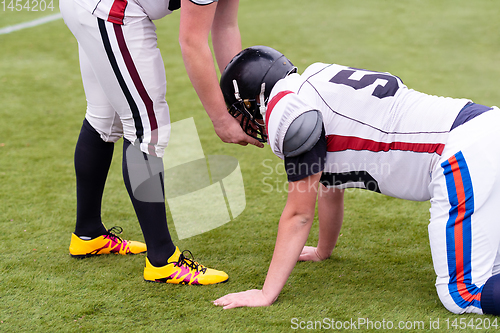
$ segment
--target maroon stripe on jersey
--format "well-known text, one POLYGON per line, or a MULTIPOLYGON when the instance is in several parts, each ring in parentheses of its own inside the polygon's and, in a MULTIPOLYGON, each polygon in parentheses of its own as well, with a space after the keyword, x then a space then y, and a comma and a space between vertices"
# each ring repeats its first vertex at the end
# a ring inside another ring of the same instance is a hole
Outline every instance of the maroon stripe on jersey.
POLYGON ((386 152, 392 150, 416 152, 417 153, 435 153, 441 156, 445 145, 440 143, 420 143, 398 142, 392 142, 388 143, 375 141, 351 136, 327 135, 327 152, 336 152, 350 150, 360 151, 365 150, 375 152, 386 152))
POLYGON ((266 131, 266 135, 268 135, 268 123, 270 116, 271 113, 277 103, 284 97, 289 94, 294 92, 290 91, 286 90, 287 91, 282 91, 278 93, 272 98, 268 104, 266 111, 265 119, 266 131))
POLYGON ((110 10, 107 21, 111 22, 112 23, 123 25, 123 21, 125 14, 125 9, 127 5, 127 0, 115 0, 110 10))
POLYGON ((151 135, 151 141, 148 150, 151 155, 156 156, 153 145, 158 143, 158 126, 153 106, 153 102, 149 96, 142 82, 126 44, 122 29, 120 25, 115 24, 113 25, 117 39, 118 44, 128 71, 137 90, 146 108, 147 113, 150 125, 151 135))

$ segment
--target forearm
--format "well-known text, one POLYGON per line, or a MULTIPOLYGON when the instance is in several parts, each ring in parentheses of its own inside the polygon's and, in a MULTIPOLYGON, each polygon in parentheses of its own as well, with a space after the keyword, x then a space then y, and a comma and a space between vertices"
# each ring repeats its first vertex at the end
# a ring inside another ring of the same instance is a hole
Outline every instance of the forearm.
POLYGON ((182 54, 187 73, 196 92, 201 102, 212 122, 219 120, 226 117, 229 119, 231 117, 228 112, 220 89, 214 64, 211 52, 208 43, 206 46, 194 45, 188 42, 181 43, 182 54))
POLYGON ((262 290, 253 289, 238 293, 228 294, 216 300, 214 304, 222 306, 226 309, 243 306, 270 306, 277 298, 292 271, 306 241, 314 218, 318 184, 321 173, 317 173, 306 178, 300 181, 289 183, 287 203, 279 221, 278 233, 272 260, 262 290))
POLYGON ((219 0, 217 11, 216 11, 211 31, 212 37, 212 43, 216 59, 220 72, 222 72, 226 66, 235 55, 240 52, 242 47, 241 42, 241 37, 237 17, 239 1, 235 0, 219 0))
POLYGON ((223 142, 244 145, 251 144, 261 148, 264 144, 249 136, 240 127, 239 122, 228 113, 226 104, 220 87, 216 69, 209 43, 209 36, 211 32, 217 62, 221 70, 241 49, 241 39, 237 22, 238 0, 220 0, 207 5, 198 5, 188 0, 181 0, 181 12, 179 32, 179 41, 184 62, 187 73, 196 92, 204 108, 212 122, 216 133, 223 142))
POLYGON ((220 89, 216 70, 212 54, 209 43, 209 36, 218 7, 217 3, 201 6, 195 4, 188 0, 182 0, 182 5, 179 32, 179 41, 186 70, 191 82, 211 120, 229 118, 230 116, 226 111, 226 106, 220 89))
POLYGON ((312 223, 313 216, 308 217, 301 215, 293 216, 282 216, 279 223, 277 238, 273 255, 262 291, 266 297, 271 303, 275 301, 284 286, 296 263, 303 247, 307 240, 312 223))
POLYGON ((317 195, 318 182, 322 173, 317 173, 306 178, 300 181, 289 183, 287 204, 284 209, 279 222, 277 239, 273 256, 262 291, 272 302, 276 299, 284 286, 296 263, 307 240, 315 214, 315 206, 317 195))
POLYGON ((344 203, 343 196, 344 198, 344 191, 339 189, 329 188, 322 187, 319 192, 318 205, 319 231, 319 238, 317 248, 317 254, 320 259, 325 259, 329 257, 336 245, 339 236, 343 221, 344 203))

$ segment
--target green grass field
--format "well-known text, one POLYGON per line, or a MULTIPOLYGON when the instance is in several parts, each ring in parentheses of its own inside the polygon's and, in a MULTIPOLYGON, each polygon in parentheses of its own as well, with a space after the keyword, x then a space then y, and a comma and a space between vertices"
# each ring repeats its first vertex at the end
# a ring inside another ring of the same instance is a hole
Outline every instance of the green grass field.
MULTIPOLYGON (((451 314, 441 305, 434 288, 434 278, 427 233, 429 203, 408 202, 356 189, 347 193, 344 227, 332 258, 320 263, 298 263, 277 302, 269 308, 242 308, 225 311, 210 302, 227 293, 262 287, 273 250, 279 216, 286 200, 285 177, 280 162, 270 150, 224 144, 218 139, 185 73, 177 40, 179 14, 175 13, 157 22, 158 43, 164 58, 168 84, 167 96, 173 121, 194 117, 205 155, 232 155, 240 162, 246 191, 246 209, 235 220, 209 232, 179 241, 173 223, 169 225, 175 242, 181 249, 190 249, 203 264, 224 270, 231 276, 227 284, 203 287, 151 284, 143 281, 144 256, 105 256, 81 260, 71 259, 68 248, 76 211, 73 151, 85 111, 85 99, 79 73, 76 42, 62 20, 0 36, 0 332, 115 332, 123 329, 132 332, 273 332, 300 331, 294 323, 331 319, 342 322, 364 318, 376 322, 405 323, 408 331, 458 331, 452 324, 455 319, 477 320, 491 317, 451 314), (262 169, 264 161, 274 169, 272 175, 262 169), (439 325, 429 325, 439 319, 439 325)), ((319 61, 389 72, 399 76, 409 87, 431 94, 468 98, 485 105, 499 105, 498 79, 500 75, 500 25, 497 0, 365 0, 351 1, 329 0, 241 0, 239 17, 244 47, 259 44, 272 46, 285 54, 303 71, 307 65, 319 61)), ((121 140, 116 146, 103 204, 103 219, 108 227, 118 225, 124 227, 127 238, 141 240, 142 235, 121 179, 121 140)), ((0 28, 52 14, 4 10, 0 5, 0 28)), ((316 245, 318 227, 315 223, 307 245, 316 245)))

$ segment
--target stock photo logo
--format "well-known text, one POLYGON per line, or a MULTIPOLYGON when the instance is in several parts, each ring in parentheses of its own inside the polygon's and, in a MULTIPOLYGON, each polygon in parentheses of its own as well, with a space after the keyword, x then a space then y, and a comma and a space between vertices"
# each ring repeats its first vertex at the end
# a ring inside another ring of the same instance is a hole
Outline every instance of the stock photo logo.
POLYGON ((185 239, 212 230, 229 222, 242 213, 246 205, 245 194, 242 175, 238 160, 232 156, 222 155, 209 155, 205 157, 193 118, 189 118, 171 124, 171 133, 168 146, 162 159, 147 156, 147 162, 144 158, 144 154, 132 146, 127 149, 127 165, 130 171, 138 162, 142 165, 142 173, 129 172, 131 184, 135 198, 142 201, 155 202, 163 201, 162 175, 166 200, 170 210, 177 234, 179 239, 185 239))

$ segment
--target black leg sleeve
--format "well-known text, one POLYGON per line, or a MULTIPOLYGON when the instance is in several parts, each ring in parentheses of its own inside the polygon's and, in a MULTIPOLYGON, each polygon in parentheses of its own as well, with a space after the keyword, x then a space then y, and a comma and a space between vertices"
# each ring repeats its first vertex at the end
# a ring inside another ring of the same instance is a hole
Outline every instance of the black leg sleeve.
POLYGON ((101 220, 101 205, 104 188, 113 154, 114 148, 114 143, 103 142, 96 130, 89 124, 87 120, 84 120, 75 150, 74 161, 76 175, 77 205, 77 212, 75 232, 76 236, 87 236, 93 238, 100 236, 106 232, 101 220))
POLYGON ((124 140, 123 153, 123 171, 124 181, 141 227, 147 247, 148 258, 153 266, 162 266, 166 264, 167 260, 174 252, 175 248, 168 229, 163 184, 163 162, 160 158, 145 154, 136 147, 126 140, 124 140))

